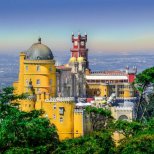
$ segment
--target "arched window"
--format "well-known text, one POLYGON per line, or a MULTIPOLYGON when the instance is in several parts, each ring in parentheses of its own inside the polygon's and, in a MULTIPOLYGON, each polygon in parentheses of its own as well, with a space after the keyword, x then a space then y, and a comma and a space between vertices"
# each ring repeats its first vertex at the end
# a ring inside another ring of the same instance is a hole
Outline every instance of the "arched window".
POLYGON ((38 64, 36 67, 36 71, 40 71, 40 66, 38 64))
POLYGON ((28 66, 26 64, 25 69, 26 67, 26 71, 28 71, 28 66))
POLYGON ((52 72, 52 66, 50 66, 49 71, 52 72))
POLYGON ((26 81, 26 85, 29 85, 29 82, 27 78, 26 81))
POLYGON ((37 79, 36 82, 37 85, 40 85, 40 79, 37 79))
POLYGON ((63 117, 60 117, 60 123, 64 122, 63 121, 63 117))
POLYGON ((36 92, 40 92, 40 89, 38 88, 36 88, 36 92))
POLYGON ((56 109, 56 104, 54 104, 53 107, 53 109, 56 109))
POLYGON ((50 79, 49 82, 50 86, 52 83, 52 79, 50 79))
POLYGON ((128 120, 128 117, 126 115, 123 115, 119 116, 118 120, 128 120))
POLYGON ((54 113, 53 115, 53 119, 56 119, 56 115, 54 113))

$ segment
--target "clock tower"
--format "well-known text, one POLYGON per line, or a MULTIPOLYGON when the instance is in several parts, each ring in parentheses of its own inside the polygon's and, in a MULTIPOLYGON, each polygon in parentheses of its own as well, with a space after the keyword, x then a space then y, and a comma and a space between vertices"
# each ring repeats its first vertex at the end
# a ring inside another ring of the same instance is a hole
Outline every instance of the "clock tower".
POLYGON ((74 58, 83 57, 86 62, 86 68, 89 69, 88 54, 88 49, 86 48, 87 36, 86 32, 84 36, 81 36, 81 35, 79 32, 77 37, 76 38, 72 32, 72 38, 73 48, 71 48, 71 57, 76 57, 74 58))

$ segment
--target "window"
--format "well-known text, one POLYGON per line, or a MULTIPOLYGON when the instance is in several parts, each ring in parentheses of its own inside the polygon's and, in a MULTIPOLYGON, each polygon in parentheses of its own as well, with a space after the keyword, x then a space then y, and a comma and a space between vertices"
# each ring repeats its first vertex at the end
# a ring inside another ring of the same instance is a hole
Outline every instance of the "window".
POLYGON ((31 107, 31 104, 29 104, 29 107, 31 107))
POLYGON ((126 115, 122 115, 117 119, 120 120, 128 120, 128 117, 126 115))
POLYGON ((82 41, 81 42, 81 46, 84 46, 84 43, 86 42, 82 41))
POLYGON ((56 104, 54 104, 53 107, 53 109, 56 109, 56 104))
POLYGON ((52 83, 52 79, 50 79, 49 82, 50 86, 52 83))
POLYGON ((120 85, 117 87, 123 89, 124 87, 124 85, 120 85))
POLYGON ((36 82, 37 85, 40 85, 40 79, 37 79, 36 82))
POLYGON ((28 79, 26 79, 26 85, 29 85, 28 79))
POLYGON ((124 91, 120 91, 119 94, 123 95, 124 93, 124 91))
POLYGON ((36 91, 39 92, 41 90, 38 88, 36 88, 36 91))
POLYGON ((60 115, 64 115, 64 107, 59 107, 59 113, 60 115))
POLYGON ((56 119, 56 115, 54 113, 53 115, 53 119, 56 119))
POLYGON ((36 71, 40 71, 40 66, 38 64, 36 67, 36 71))
POLYGON ((50 65, 49 71, 52 72, 52 67, 50 65))
POLYGON ((28 66, 24 67, 26 68, 26 71, 28 71, 28 66))
POLYGON ((60 123, 64 122, 63 121, 63 117, 60 117, 60 123))

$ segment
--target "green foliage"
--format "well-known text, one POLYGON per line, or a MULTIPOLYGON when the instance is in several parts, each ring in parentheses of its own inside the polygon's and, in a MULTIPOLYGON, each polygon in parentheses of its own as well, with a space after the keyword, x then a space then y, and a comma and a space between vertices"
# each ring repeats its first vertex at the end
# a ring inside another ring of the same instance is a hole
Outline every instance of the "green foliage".
POLYGON ((86 107, 86 114, 91 117, 90 118, 92 126, 94 132, 90 133, 90 135, 85 135, 84 137, 80 137, 75 139, 66 140, 60 143, 54 154, 77 154, 75 153, 82 154, 92 154, 90 153, 97 154, 110 154, 114 153, 114 143, 111 136, 112 132, 111 129, 109 132, 109 125, 113 120, 112 116, 111 115, 111 111, 107 110, 107 109, 92 107, 86 107))
POLYGON ((109 124, 111 123, 113 119, 111 115, 111 111, 106 109, 101 108, 91 107, 90 106, 86 108, 87 115, 88 114, 89 114, 91 122, 91 124, 94 132, 95 131, 99 131, 105 128, 108 128, 109 124))
MULTIPOLYGON (((133 122, 123 121, 117 121, 113 123, 113 119, 110 111, 105 109, 92 107, 87 107, 86 110, 87 114, 90 116, 94 132, 88 135, 74 139, 64 140, 66 141, 59 142, 57 132, 55 126, 51 124, 47 118, 43 118, 41 115, 45 113, 41 110, 28 112, 19 111, 18 106, 12 106, 11 102, 15 102, 21 99, 25 99, 27 95, 23 94, 18 96, 13 94, 13 88, 4 88, 0 94, 0 153, 9 154, 46 154, 50 153, 57 154, 112 154, 116 153, 119 154, 154 154, 154 118, 148 119, 146 123, 133 122), (120 141, 120 145, 116 148, 112 136, 112 132, 117 131, 125 136, 125 139, 120 141)), ((153 117, 153 108, 152 103, 147 108, 148 113, 153 117)), ((154 101, 153 97, 149 100, 154 101)))
POLYGON ((154 110, 153 106, 154 95, 148 96, 150 94, 146 93, 147 87, 153 85, 154 83, 154 67, 150 68, 149 68, 138 74, 136 77, 134 84, 135 89, 138 91, 139 95, 139 100, 137 104, 137 109, 136 111, 137 115, 136 119, 141 121, 145 121, 149 119, 149 118, 153 116, 154 110))
POLYGON ((119 147, 118 146, 117 153, 126 154, 152 154, 154 153, 154 134, 150 135, 152 134, 142 134, 140 135, 135 137, 130 139, 131 140, 128 140, 125 144, 121 144, 119 147))
POLYGON ((120 153, 123 154, 129 154, 131 152, 133 154, 153 154, 154 152, 154 118, 151 119, 151 120, 146 123, 142 124, 141 124, 137 122, 130 123, 130 125, 124 129, 125 131, 130 127, 132 127, 133 129, 130 131, 132 132, 129 137, 130 138, 126 137, 125 140, 121 142, 121 143, 116 150, 118 154, 120 153), (134 125, 135 125, 135 129, 134 130, 134 125), (139 129, 137 129, 138 127, 139 125, 139 129))
POLYGON ((13 101, 16 101, 17 103, 17 101, 22 99, 26 99, 27 95, 28 94, 25 94, 17 95, 13 93, 14 89, 13 87, 6 87, 5 89, 4 87, 0 93, 0 103, 1 105, 5 105, 9 104, 13 101))
POLYGON ((148 96, 149 98, 149 103, 147 104, 145 104, 146 110, 146 115, 145 115, 147 120, 148 120, 153 117, 154 117, 154 95, 153 94, 148 96))
POLYGON ((114 131, 116 131, 124 135, 126 138, 127 139, 132 136, 133 136, 139 132, 140 131, 144 129, 144 128, 143 124, 133 121, 134 122, 129 122, 125 120, 120 120, 116 121, 113 125, 114 131))
POLYGON ((58 142, 58 137, 57 132, 55 126, 50 124, 50 121, 46 118, 42 118, 42 114, 45 113, 41 110, 37 111, 36 110, 29 112, 24 112, 19 110, 17 106, 11 106, 11 101, 15 101, 17 99, 23 99, 26 97, 23 95, 18 96, 13 94, 13 88, 6 88, 4 89, 3 89, 0 95, 0 100, 1 104, 0 105, 1 109, 0 114, 0 138, 1 136, 0 143, 0 153, 13 153, 11 154, 18 153, 38 153, 42 154, 45 153, 49 153, 49 151, 53 151, 56 147, 58 142))
POLYGON ((142 85, 142 89, 143 88, 151 83, 154 83, 154 67, 150 67, 152 68, 149 68, 140 73, 136 76, 135 83, 137 84, 141 87, 142 85))
POLYGON ((100 132, 93 132, 91 135, 78 138, 74 139, 66 140, 64 141, 60 144, 59 145, 55 152, 52 153, 57 154, 113 154, 114 152, 114 143, 109 132, 106 131, 102 132, 104 131, 100 132))
POLYGON ((99 114, 106 117, 111 117, 111 111, 106 109, 93 107, 90 106, 86 107, 87 114, 88 113, 92 113, 99 114))

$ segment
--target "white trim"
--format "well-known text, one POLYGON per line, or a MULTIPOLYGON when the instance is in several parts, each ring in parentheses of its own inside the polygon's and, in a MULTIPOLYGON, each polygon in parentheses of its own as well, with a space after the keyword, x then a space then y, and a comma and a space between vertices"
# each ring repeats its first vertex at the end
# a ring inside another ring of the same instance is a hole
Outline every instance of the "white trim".
POLYGON ((126 76, 99 76, 87 75, 86 78, 88 80, 128 80, 128 77, 126 76))

